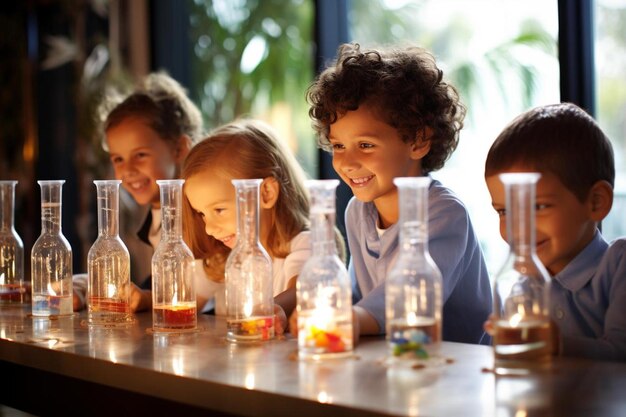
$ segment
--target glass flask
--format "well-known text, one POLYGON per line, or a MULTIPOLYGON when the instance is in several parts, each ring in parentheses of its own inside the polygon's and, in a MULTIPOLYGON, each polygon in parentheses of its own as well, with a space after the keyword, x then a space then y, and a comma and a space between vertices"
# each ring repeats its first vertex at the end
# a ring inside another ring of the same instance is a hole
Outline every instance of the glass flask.
POLYGON ((175 332, 196 330, 197 326, 197 305, 194 284, 194 256, 182 238, 182 188, 185 180, 177 179, 173 180, 157 180, 160 190, 161 211, 162 215, 161 238, 152 259, 153 332, 175 332))
POLYGON ((506 262, 496 276, 494 288, 494 333, 493 340, 496 374, 523 373, 530 368, 549 365, 552 351, 549 312, 549 275, 536 255, 535 244, 535 188, 540 175, 536 173, 508 173, 498 175, 505 188, 506 203, 506 221, 507 239, 510 249, 506 262))
POLYGON ((119 186, 122 182, 118 180, 94 180, 97 190, 98 236, 88 252, 88 325, 113 327, 129 325, 132 321, 130 304, 131 282, 130 277, 130 257, 127 248, 119 236, 119 186))
POLYGON ((298 343, 298 352, 301 359, 316 360, 350 355, 353 349, 352 304, 351 285, 345 265, 338 257, 335 235, 335 195, 339 180, 310 180, 306 182, 310 197, 311 244, 312 252, 311 256, 304 265, 297 281, 298 343))
POLYGON ((393 179, 399 194, 399 252, 385 282, 386 324, 386 334, 388 345, 388 357, 393 364, 406 364, 429 359, 437 356, 440 346, 442 330, 442 274, 430 255, 428 247, 428 196, 431 179, 427 177, 407 177, 393 179))
POLYGON ((237 223, 236 244, 228 256, 225 269, 225 282, 227 317, 227 340, 234 342, 257 341, 264 341, 274 338, 274 315, 272 262, 267 252, 260 242, 259 233, 259 189, 262 179, 238 179, 232 181, 236 191, 237 213, 237 223))
POLYGON ((0 181, 0 305, 16 305, 30 302, 31 289, 30 285, 30 281, 26 280, 24 274, 24 249, 22 241, 14 227, 14 200, 16 181, 8 180, 10 181, 0 181))
POLYGON ((61 229, 62 189, 65 180, 52 180, 48 181, 37 181, 41 188, 41 211, 42 229, 41 234, 34 244, 31 251, 32 303, 32 315, 40 317, 55 315, 67 315, 72 314, 73 309, 72 288, 72 250, 61 229))

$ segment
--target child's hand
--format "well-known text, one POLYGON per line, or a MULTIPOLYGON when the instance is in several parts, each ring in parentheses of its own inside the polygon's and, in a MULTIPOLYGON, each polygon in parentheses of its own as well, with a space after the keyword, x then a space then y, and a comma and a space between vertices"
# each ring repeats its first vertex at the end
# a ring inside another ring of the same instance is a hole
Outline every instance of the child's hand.
POLYGON ((131 311, 136 312, 144 311, 150 309, 152 306, 152 295, 150 290, 143 290, 133 283, 131 283, 131 290, 130 303, 131 311))
POLYGON ((285 312, 281 306, 277 304, 274 304, 275 327, 275 335, 281 335, 285 333, 287 329, 287 318, 285 312))
POLYGON ((85 298, 84 294, 80 291, 75 289, 73 291, 73 311, 79 311, 85 308, 86 307, 85 298))
POLYGON ((297 310, 294 309, 293 313, 292 314, 289 319, 289 331, 293 336, 297 338, 298 332, 297 314, 297 310))
POLYGON ((486 333, 491 336, 494 336, 495 331, 494 330, 494 316, 493 314, 488 317, 487 321, 484 322, 483 327, 486 333))

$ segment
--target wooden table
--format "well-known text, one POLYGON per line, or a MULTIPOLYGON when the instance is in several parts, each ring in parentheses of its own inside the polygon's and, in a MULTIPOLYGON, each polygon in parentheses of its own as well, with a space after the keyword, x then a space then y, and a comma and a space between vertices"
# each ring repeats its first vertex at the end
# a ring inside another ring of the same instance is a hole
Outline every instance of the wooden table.
POLYGON ((232 344, 225 340, 225 320, 211 316, 199 316, 200 332, 160 337, 151 333, 151 313, 139 313, 132 328, 120 330, 89 329, 85 325, 85 313, 55 320, 31 318, 28 308, 0 308, 0 370, 3 382, 0 391, 0 403, 38 415, 161 415, 334 416, 414 415, 435 416, 532 416, 537 415, 626 416, 626 363, 557 359, 552 371, 521 377, 500 377, 483 370, 492 366, 492 352, 490 347, 444 342, 441 353, 452 362, 431 370, 395 370, 384 365, 386 345, 382 338, 367 338, 361 341, 352 358, 315 363, 295 360, 297 342, 290 337, 255 345, 232 344))

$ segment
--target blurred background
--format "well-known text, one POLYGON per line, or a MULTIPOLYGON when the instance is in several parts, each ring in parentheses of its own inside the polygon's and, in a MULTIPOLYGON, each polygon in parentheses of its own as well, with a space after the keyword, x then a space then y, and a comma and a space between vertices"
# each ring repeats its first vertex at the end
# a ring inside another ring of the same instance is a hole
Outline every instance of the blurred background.
MULTIPOLYGON (((333 57, 340 42, 356 41, 367 47, 389 44, 415 44, 433 51, 446 79, 458 87, 468 112, 459 147, 444 169, 432 175, 457 192, 468 207, 492 273, 504 259, 506 246, 498 234, 497 217, 491 206, 482 175, 487 150, 501 129, 518 113, 538 105, 563 101, 573 101, 595 116, 614 144, 618 172, 615 206, 602 228, 608 240, 626 234, 626 76, 626 0, 151 0, 26 0, 0 3, 0 179, 16 179, 16 229, 24 241, 26 260, 40 232, 40 200, 37 179, 66 179, 63 191, 63 232, 73 247, 75 272, 86 271, 86 255, 97 234, 94 179, 112 178, 110 163, 101 146, 93 111, 106 88, 128 86, 150 71, 165 70, 185 86, 202 111, 207 130, 244 114, 271 122, 296 153, 305 170, 314 178, 335 177, 328 156, 317 149, 308 117, 305 91, 320 69, 333 57)), ((350 194, 344 185, 339 190, 338 223, 343 229, 343 210, 350 194)))

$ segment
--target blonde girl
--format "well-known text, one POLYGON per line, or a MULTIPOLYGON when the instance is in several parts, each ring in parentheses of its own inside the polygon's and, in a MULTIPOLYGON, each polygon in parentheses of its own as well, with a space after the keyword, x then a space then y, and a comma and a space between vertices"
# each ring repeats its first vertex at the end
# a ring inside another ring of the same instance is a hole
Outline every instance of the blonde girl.
MULTIPOLYGON (((257 120, 241 119, 225 125, 217 129, 193 148, 184 162, 182 176, 186 181, 184 187, 185 196, 184 211, 185 236, 196 258, 203 259, 206 273, 214 283, 222 283, 224 279, 225 263, 229 253, 236 243, 236 195, 231 179, 263 179, 260 189, 260 240, 272 259, 275 302, 289 315, 295 307, 295 282, 301 268, 310 255, 310 244, 308 227, 309 204, 304 184, 304 173, 294 156, 269 125, 257 120)), ((216 314, 223 314, 224 310, 222 295, 218 289, 216 314)), ((208 298, 211 292, 203 290, 207 283, 197 283, 198 298, 202 300, 203 292, 208 298)))

